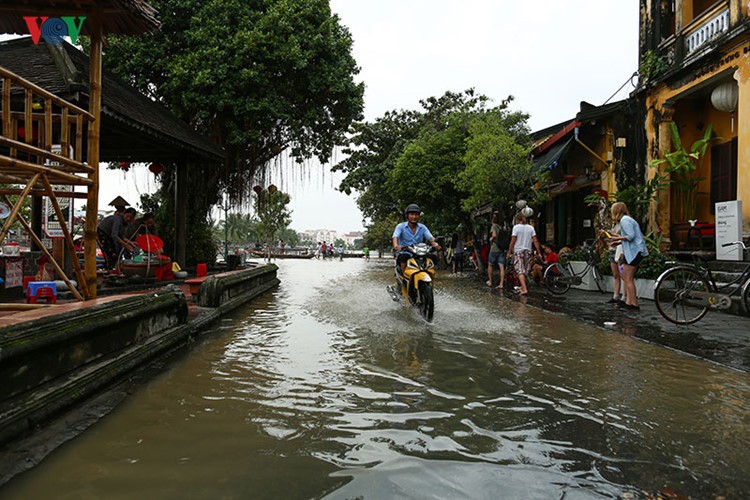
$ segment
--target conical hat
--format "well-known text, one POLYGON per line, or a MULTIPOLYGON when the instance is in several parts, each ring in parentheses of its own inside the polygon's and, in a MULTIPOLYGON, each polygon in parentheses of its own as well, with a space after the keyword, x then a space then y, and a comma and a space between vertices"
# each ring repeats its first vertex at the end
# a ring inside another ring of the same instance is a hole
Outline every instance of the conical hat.
POLYGON ((117 196, 116 198, 111 201, 108 205, 113 206, 130 206, 130 204, 120 196, 117 196))

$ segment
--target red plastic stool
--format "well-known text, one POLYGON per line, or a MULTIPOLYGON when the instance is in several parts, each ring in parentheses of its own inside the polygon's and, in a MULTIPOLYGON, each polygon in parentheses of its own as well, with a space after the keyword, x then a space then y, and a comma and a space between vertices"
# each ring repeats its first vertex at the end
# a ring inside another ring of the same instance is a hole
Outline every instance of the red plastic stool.
POLYGON ((27 303, 36 304, 38 298, 47 298, 52 303, 56 304, 57 289, 54 281, 32 281, 28 283, 26 299, 27 303))

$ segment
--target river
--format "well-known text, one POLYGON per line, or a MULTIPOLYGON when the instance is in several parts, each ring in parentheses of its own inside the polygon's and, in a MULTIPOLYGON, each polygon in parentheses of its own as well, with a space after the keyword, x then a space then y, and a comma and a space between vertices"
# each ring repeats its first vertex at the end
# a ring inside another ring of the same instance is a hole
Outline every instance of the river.
POLYGON ((219 322, 189 348, 177 353, 159 375, 137 389, 113 412, 0 490, 2 498, 288 498, 576 498, 642 497, 662 491, 698 498, 746 498, 750 496, 750 376, 661 347, 489 293, 478 278, 437 276, 435 323, 427 324, 412 310, 393 302, 384 289, 392 280, 389 261, 350 259, 342 261, 279 261, 281 286, 219 322))

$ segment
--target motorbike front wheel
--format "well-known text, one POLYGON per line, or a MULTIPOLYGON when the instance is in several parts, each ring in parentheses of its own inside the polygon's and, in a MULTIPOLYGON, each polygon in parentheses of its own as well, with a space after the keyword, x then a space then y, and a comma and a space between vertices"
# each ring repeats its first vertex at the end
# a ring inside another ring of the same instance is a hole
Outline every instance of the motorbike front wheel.
POLYGON ((419 282, 419 293, 420 297, 419 308, 420 313, 426 321, 431 322, 433 318, 434 310, 434 306, 433 285, 429 282, 419 282))

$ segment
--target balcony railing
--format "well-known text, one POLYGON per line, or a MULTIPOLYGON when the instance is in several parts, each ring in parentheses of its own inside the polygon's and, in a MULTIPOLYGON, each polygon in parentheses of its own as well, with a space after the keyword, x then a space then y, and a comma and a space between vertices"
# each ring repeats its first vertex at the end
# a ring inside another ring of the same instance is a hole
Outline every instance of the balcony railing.
POLYGON ((716 37, 729 30, 730 22, 730 8, 723 2, 716 7, 718 8, 711 10, 688 25, 683 32, 685 39, 686 56, 688 56, 716 37))

